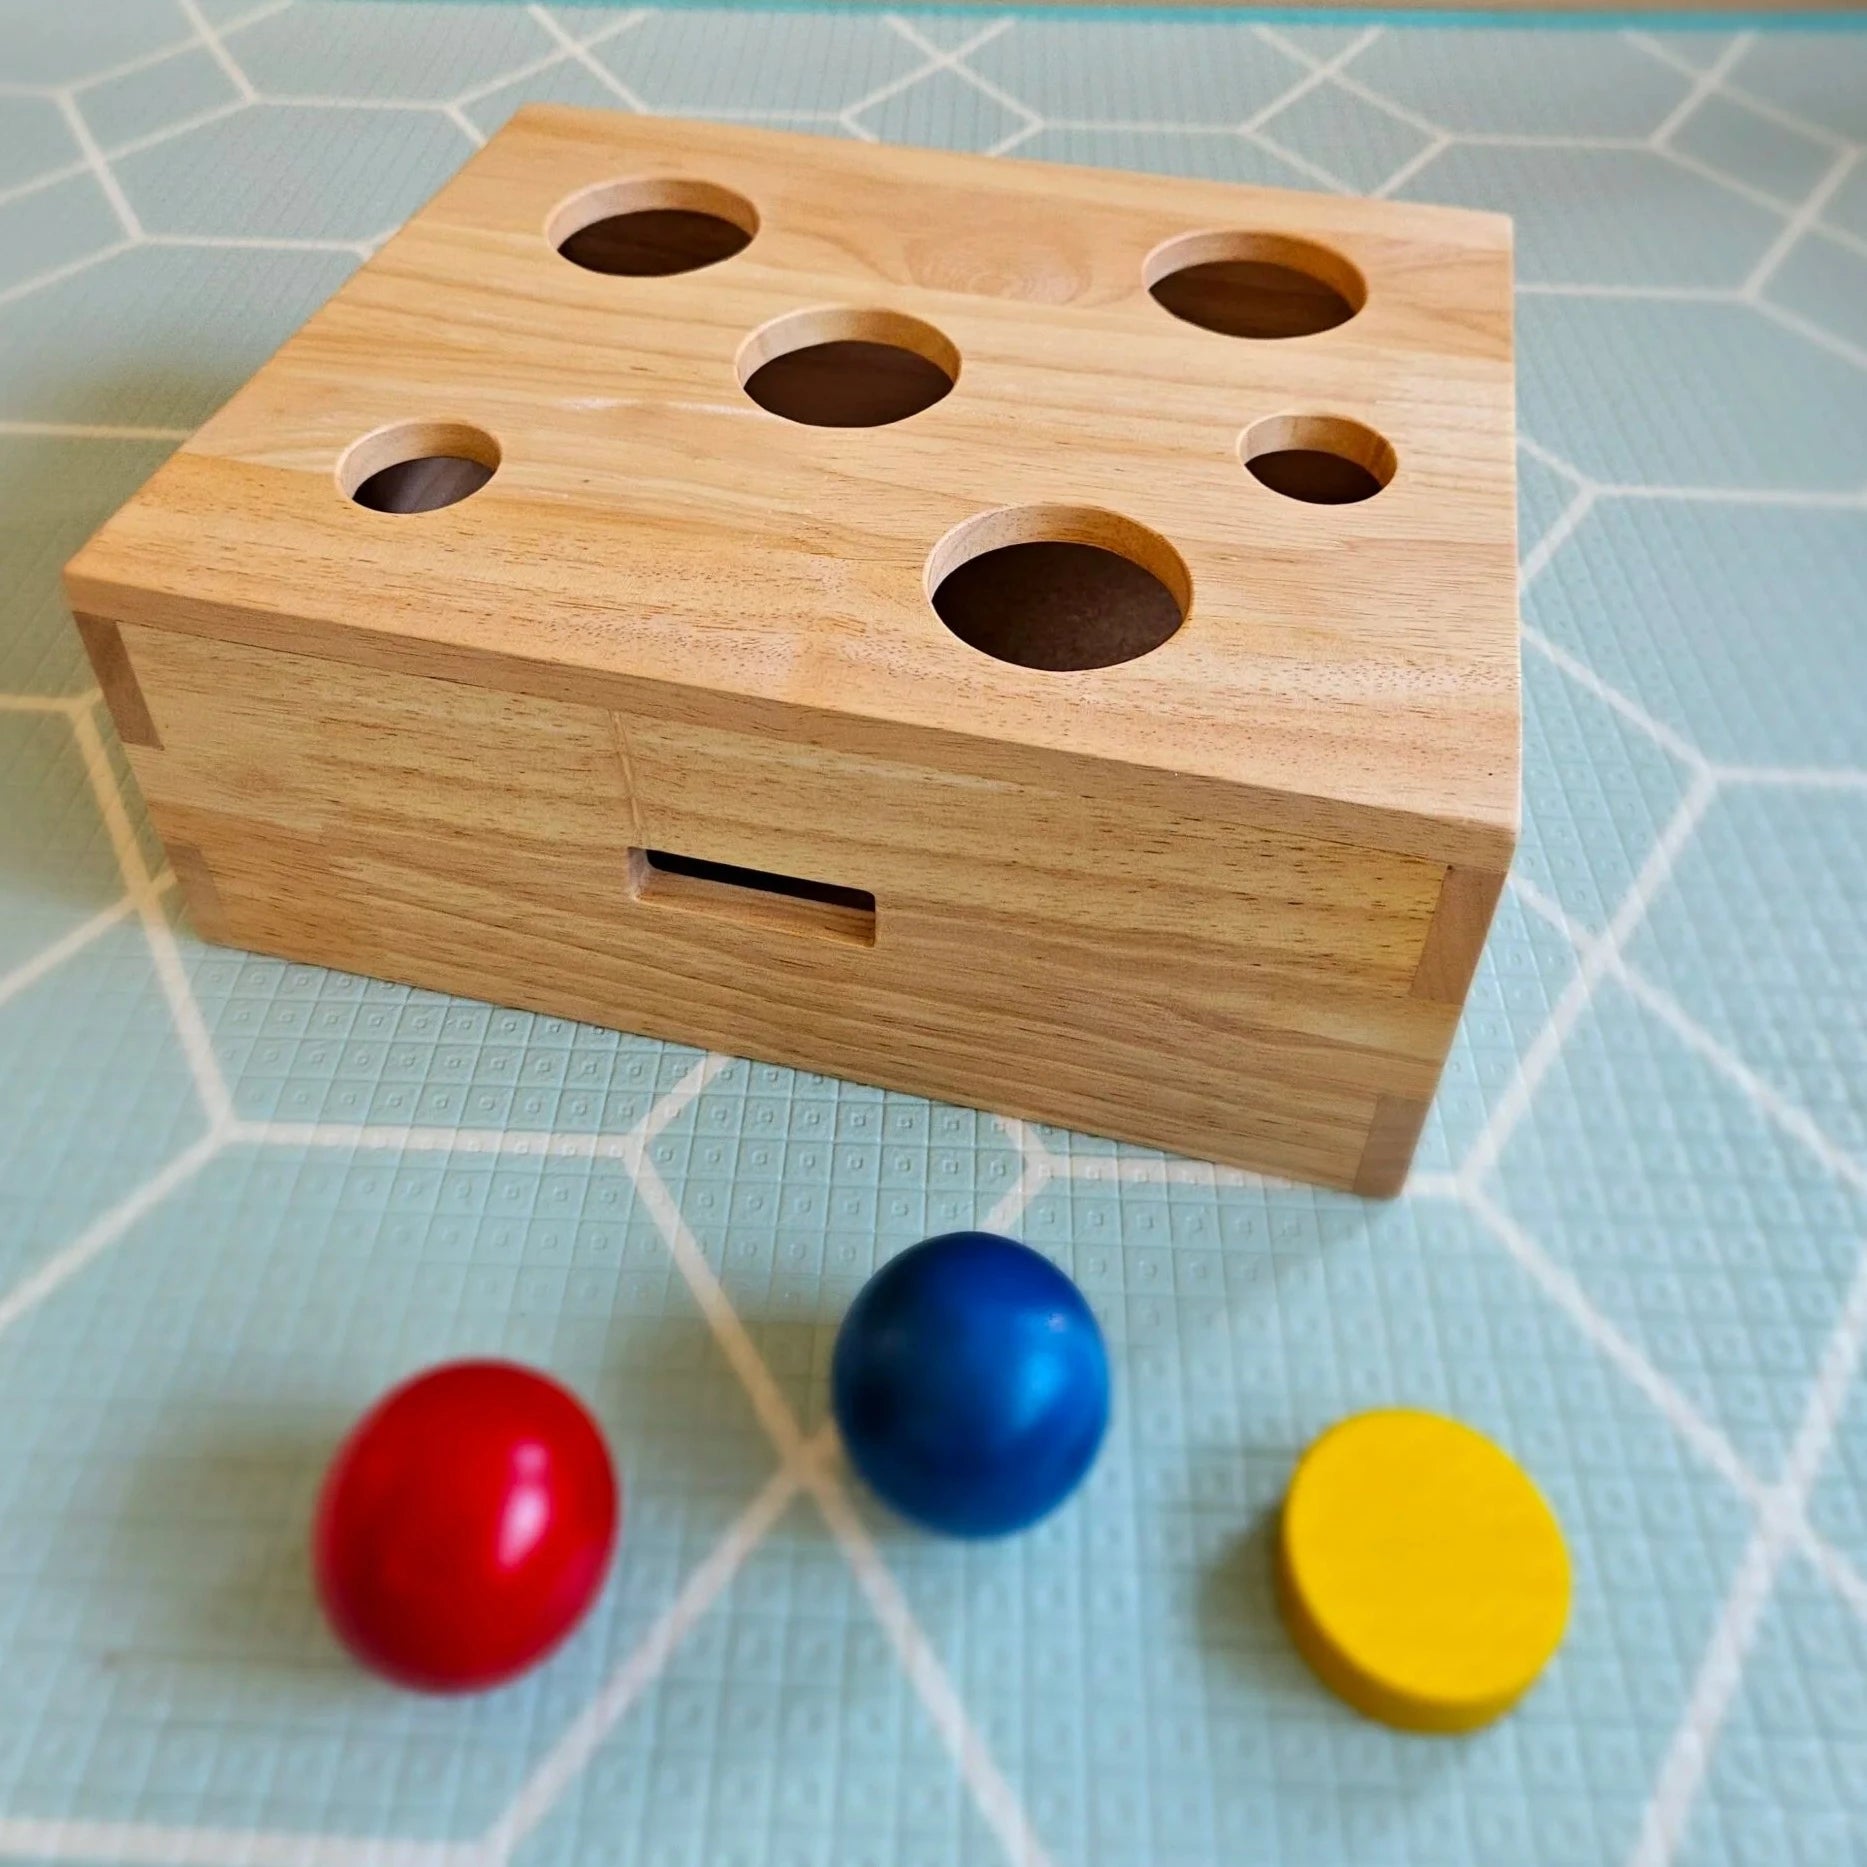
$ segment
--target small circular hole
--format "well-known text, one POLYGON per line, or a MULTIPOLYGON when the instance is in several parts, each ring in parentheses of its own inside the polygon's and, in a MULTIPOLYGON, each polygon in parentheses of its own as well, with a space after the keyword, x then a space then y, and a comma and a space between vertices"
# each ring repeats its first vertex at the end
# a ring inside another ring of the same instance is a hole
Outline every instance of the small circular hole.
POLYGON ((1343 417, 1287 414, 1263 419, 1247 430, 1240 444, 1241 461, 1254 478, 1277 494, 1307 503, 1333 505, 1356 503, 1371 498, 1390 482, 1398 464, 1394 450, 1385 438, 1361 424, 1343 417))
POLYGON ((750 398, 768 411, 795 422, 822 427, 874 427, 900 421, 937 403, 951 391, 961 368, 957 350, 940 331, 916 318, 890 311, 825 308, 790 313, 756 330, 741 347, 737 364, 740 382, 750 398))
POLYGON ((586 270, 608 275, 645 277, 674 275, 713 265, 744 250, 758 230, 758 215, 749 200, 713 183, 687 179, 651 177, 603 183, 579 192, 556 208, 547 226, 547 236, 560 255, 586 270))
POLYGON ((941 541, 928 563, 927 588, 941 621, 966 644, 1002 661, 1051 672, 1114 666, 1156 650, 1180 628, 1191 602, 1191 579, 1177 552, 1161 536, 1119 515, 1091 508, 1046 505, 998 509, 966 521, 941 541))
POLYGON ((1367 285, 1358 270, 1339 254, 1312 242, 1281 234, 1224 230, 1186 235, 1166 243, 1149 256, 1143 274, 1153 299, 1178 319, 1223 335, 1259 339, 1280 339, 1314 334, 1338 326, 1353 317, 1366 303, 1367 285))
POLYGON ((337 474, 340 490, 358 505, 380 512, 406 514, 432 511, 457 503, 483 488, 500 464, 500 447, 490 434, 464 423, 434 421, 412 421, 389 425, 357 440, 342 457, 337 474))

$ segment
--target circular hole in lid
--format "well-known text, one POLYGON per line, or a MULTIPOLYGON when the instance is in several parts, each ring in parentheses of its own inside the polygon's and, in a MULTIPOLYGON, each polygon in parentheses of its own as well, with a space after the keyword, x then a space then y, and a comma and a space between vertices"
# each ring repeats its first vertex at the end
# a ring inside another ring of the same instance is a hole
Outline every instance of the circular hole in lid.
POLYGON ((901 421, 937 403, 951 391, 959 374, 960 360, 956 347, 931 324, 895 311, 831 307, 790 313, 759 328, 741 346, 737 367, 742 388, 759 406, 790 421, 821 427, 875 427, 901 421))
POLYGON ((1176 318, 1217 334, 1254 339, 1279 339, 1316 334, 1347 322, 1366 304, 1367 288, 1360 272, 1342 256, 1314 242, 1280 234, 1242 231, 1192 233, 1167 242, 1150 254, 1144 269, 1145 282, 1155 301, 1176 318))
POLYGON ((1092 508, 1043 505, 997 509, 964 522, 942 540, 928 561, 927 588, 933 607, 946 627, 970 646, 1001 661, 1046 671, 1089 670, 1134 660, 1157 649, 1180 628, 1191 602, 1191 579, 1177 551, 1161 536, 1117 514, 1092 508))
POLYGON ((359 439, 345 452, 336 469, 339 488, 347 498, 372 511, 401 514, 429 512, 453 505, 479 491, 492 477, 500 462, 499 443, 484 430, 459 422, 420 420, 390 424, 359 439))
POLYGON ((1376 495, 1390 482, 1397 467, 1396 451, 1384 437, 1359 422, 1338 416, 1281 414, 1258 421, 1245 432, 1240 445, 1241 462, 1257 481, 1282 496, 1307 503, 1329 505, 1359 503, 1376 495))
POLYGON ((759 229, 758 213, 746 198, 714 183, 686 178, 645 177, 597 184, 572 196, 555 210, 547 224, 547 237, 562 256, 585 270, 616 276, 649 277, 674 275, 713 265, 744 250, 759 229))

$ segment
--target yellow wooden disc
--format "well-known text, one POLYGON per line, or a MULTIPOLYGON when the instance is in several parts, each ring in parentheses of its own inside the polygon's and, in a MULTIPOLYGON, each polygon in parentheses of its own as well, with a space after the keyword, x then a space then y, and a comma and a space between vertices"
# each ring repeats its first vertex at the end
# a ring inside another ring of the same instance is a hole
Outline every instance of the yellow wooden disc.
POLYGON ((1277 1560, 1280 1602, 1292 1640, 1321 1680, 1359 1712, 1404 1729, 1450 1733, 1475 1728, 1503 1714, 1529 1689, 1558 1646, 1567 1621, 1571 1587, 1568 1557, 1556 1518, 1536 1486, 1515 1462, 1490 1440, 1451 1418, 1393 1409, 1360 1415, 1338 1424, 1313 1444, 1298 1466, 1283 1509, 1277 1560))

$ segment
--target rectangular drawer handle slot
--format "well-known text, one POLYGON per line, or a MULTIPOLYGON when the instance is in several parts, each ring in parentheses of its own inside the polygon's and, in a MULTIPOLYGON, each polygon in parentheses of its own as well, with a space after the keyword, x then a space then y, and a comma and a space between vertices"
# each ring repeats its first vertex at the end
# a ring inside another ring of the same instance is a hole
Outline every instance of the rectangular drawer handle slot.
POLYGON ((685 907, 754 925, 872 945, 875 939, 876 901, 872 892, 841 885, 708 860, 664 850, 638 848, 630 851, 630 882, 635 897, 647 903, 685 907))

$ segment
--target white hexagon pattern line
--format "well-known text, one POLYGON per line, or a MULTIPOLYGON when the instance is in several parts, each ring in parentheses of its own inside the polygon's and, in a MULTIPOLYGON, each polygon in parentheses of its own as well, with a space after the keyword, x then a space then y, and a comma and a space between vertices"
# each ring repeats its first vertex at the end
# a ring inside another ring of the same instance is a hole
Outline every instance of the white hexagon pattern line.
POLYGON ((126 918, 139 912, 145 898, 159 901, 174 885, 173 873, 166 868, 153 878, 145 894, 126 893, 0 976, 0 1007, 22 993, 126 918))
MULTIPOLYGON (((1752 1103, 1762 1115, 1809 1154, 1823 1170, 1861 1193, 1867 1193, 1867 1168, 1827 1136, 1817 1123, 1690 1017, 1671 994, 1650 981, 1618 950, 1578 923, 1526 876, 1511 876, 1509 889, 1536 915, 1564 936, 1578 955, 1596 953, 1607 974, 1673 1032, 1683 1045, 1752 1103)), ((1867 1580, 1846 1558, 1823 1542, 1804 1517, 1802 1524, 1804 1551, 1855 1606, 1867 1613, 1867 1580)), ((1667 1407, 1677 1407, 1680 1419, 1695 1416, 1688 1435, 1702 1443, 1710 1428, 1682 1394, 1667 1407)), ((1739 1487, 1747 1491, 1755 1481, 1747 1476, 1739 1487)))
POLYGON ((0 1816, 0 1853, 12 1859, 97 1863, 97 1867, 141 1867, 156 1862, 172 1867, 485 1867, 485 1856, 476 1844, 397 1841, 392 1839, 74 1819, 0 1816))
MULTIPOLYGON (((1807 1510, 1867 1347, 1867 1243, 1861 1244, 1843 1307, 1826 1343, 1798 1429, 1777 1480, 1753 1500, 1754 1527, 1704 1650, 1695 1680, 1646 1804, 1628 1867, 1668 1867, 1682 1842, 1779 1573, 1790 1554, 1800 1550, 1857 1611, 1867 1608, 1867 1583, 1813 1532, 1807 1510)), ((1741 1063, 1626 961, 1624 949, 1652 894, 1644 870, 1627 897, 1641 913, 1618 912, 1604 936, 1589 936, 1524 877, 1513 878, 1513 890, 1568 938, 1581 960, 1570 989, 1584 1002, 1600 978, 1611 973, 1826 1170, 1859 1192, 1867 1193, 1867 1169, 1830 1140, 1809 1116, 1741 1063)), ((1675 857, 1717 792, 1718 779, 1707 770, 1700 773, 1653 853, 1658 858, 1671 840, 1675 857)), ((1653 1369, 1651 1397, 1688 1442, 1704 1448, 1709 1427, 1677 1390, 1653 1369)), ((1488 1200, 1479 1181, 1462 1168, 1471 1200, 1494 1227, 1508 1226, 1515 1254, 1526 1266, 1539 1249, 1488 1200)), ((1569 994, 1564 995, 1524 1062, 1561 1023, 1569 994)), ((1546 1264, 1544 1278, 1569 1281, 1567 1273, 1546 1264)), ((1657 866, 1669 873, 1670 856, 1657 866)))
POLYGON ((1718 91, 1722 81, 1755 41, 1755 32, 1741 32, 1735 36, 1712 63, 1697 75, 1672 112, 1655 127, 1646 140, 1648 146, 1656 150, 1664 149, 1672 135, 1697 111, 1706 99, 1718 91))
POLYGON ((636 114, 647 114, 647 107, 639 97, 603 63, 595 58, 587 44, 579 42, 541 5, 531 5, 527 12, 557 43, 564 59, 582 66, 599 84, 636 114))
POLYGON ((171 1022, 186 1059, 211 1130, 224 1135, 233 1118, 232 1098, 205 1022, 180 959, 178 947, 142 853, 92 708, 88 707, 71 715, 71 728, 128 895, 133 899, 169 1010, 171 1022))
MULTIPOLYGON (((1707 91, 1707 95, 1723 95, 1771 121, 1838 149, 1854 146, 1849 138, 1814 120, 1800 115, 1755 94, 1725 77, 1707 91)), ((1635 29, 1626 29, 1621 36, 1661 64, 1696 77, 1698 70, 1648 33, 1635 29)))
POLYGON ((1867 371, 1867 349, 1855 344, 1809 319, 1770 299, 1759 296, 1750 302, 1759 313, 1793 334, 1853 364, 1857 368, 1867 371))
POLYGON ((1516 1073, 1456 1171, 1463 1186, 1474 1189, 1484 1184, 1513 1132, 1528 1113, 1538 1088, 1588 1006, 1611 957, 1623 950, 1646 916, 1716 794, 1716 781, 1707 769, 1697 770, 1666 825, 1659 834, 1609 922, 1603 938, 1579 957, 1580 963, 1540 1032, 1524 1053, 1516 1073))
POLYGON ((85 174, 90 164, 80 159, 31 177, 0 190, 0 206, 4 206, 85 174))
MULTIPOLYGON (((870 1536, 854 1512, 839 1474, 812 1452, 779 1385, 737 1313, 673 1195, 666 1189, 642 1136, 625 1156, 628 1171, 718 1345, 785 1466, 796 1471, 814 1500, 984 1820, 999 1841, 1011 1867, 1050 1867, 1049 1859, 1016 1796, 964 1708, 948 1674, 870 1536)), ((1041 1165, 1028 1170, 1000 1204, 1001 1224, 1013 1224, 1021 1211, 1026 1188, 1039 1186, 1045 1176, 1041 1165)), ((728 1059, 708 1058, 723 1067, 728 1059)))
MULTIPOLYGON (((220 34, 210 23, 202 11, 199 0, 176 0, 194 29, 197 41, 202 45, 234 86, 238 95, 246 102, 257 101, 258 94, 249 77, 227 48, 220 34)), ((255 19, 249 18, 244 24, 256 23, 255 19)))
POLYGON ((475 1861, 489 1867, 503 1867, 526 1837, 540 1825, 587 1766, 609 1734, 661 1674, 679 1646, 729 1586, 799 1494, 805 1466, 821 1456, 821 1447, 806 1446, 784 1461, 682 1585, 642 1638, 572 1721, 474 1849, 475 1861))
MULTIPOLYGON (((1567 677, 1638 729, 1695 773, 1712 773, 1713 767, 1698 748, 1643 707, 1602 678, 1584 662, 1526 622, 1520 624, 1523 645, 1550 662, 1567 677)), ((1594 505, 1594 495, 1583 493, 1568 510, 1576 515, 1576 524, 1594 505)))
POLYGON ((143 151, 246 111, 252 107, 251 100, 236 98, 208 107, 176 120, 157 129, 109 146, 104 152, 107 159, 112 160, 143 151))
POLYGON ((1647 1804, 1628 1867, 1667 1867, 1680 1847, 1784 1562, 1807 1536, 1807 1507, 1827 1460, 1845 1406, 1867 1348, 1867 1249, 1861 1250, 1840 1316, 1829 1335, 1805 1409, 1780 1477, 1762 1502, 1751 1536, 1704 1651, 1695 1681, 1647 1804))
POLYGON ((1667 145, 1654 148, 1652 152, 1675 167, 1700 177, 1728 193, 1747 200, 1775 214, 1782 215, 1792 211, 1792 205, 1765 191, 1729 175, 1685 151, 1667 145))
MULTIPOLYGON (((895 15, 886 15, 884 20, 923 55, 921 63, 873 87, 871 91, 835 112, 833 120, 851 135, 869 142, 879 141, 878 135, 859 120, 862 113, 917 85, 941 70, 957 70, 957 62, 970 52, 1000 36, 1009 26, 1009 20, 999 19, 967 37, 960 45, 946 52, 910 30, 895 15)), ((995 147, 993 153, 1012 141, 1030 133, 1041 125, 1042 119, 1025 110, 1019 129, 995 147)))
POLYGON ((138 240, 124 239, 116 241, 85 255, 18 282, 0 292, 0 305, 5 305, 45 287, 77 274, 135 248, 143 242, 138 240))
MULTIPOLYGON (((913 27, 910 22, 895 13, 884 17, 889 26, 910 43, 935 61, 935 68, 948 70, 985 96, 1020 118, 1027 127, 1036 128, 1044 122, 1042 114, 966 64, 966 54, 1000 35, 993 27, 982 29, 955 51, 945 52, 913 27)), ((1009 32, 1012 22, 1006 19, 993 25, 1009 32)))

